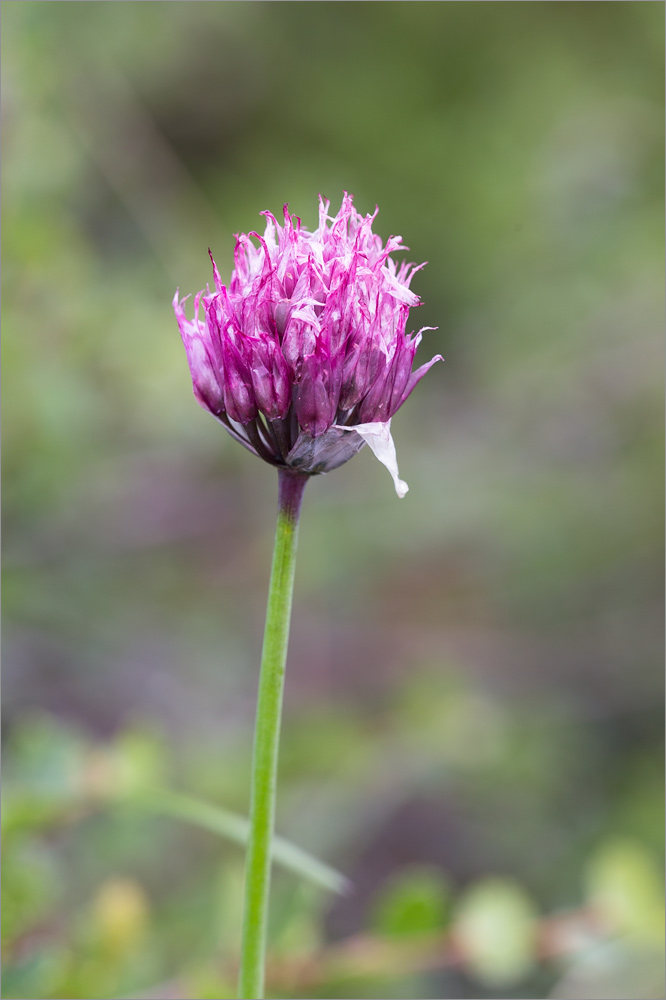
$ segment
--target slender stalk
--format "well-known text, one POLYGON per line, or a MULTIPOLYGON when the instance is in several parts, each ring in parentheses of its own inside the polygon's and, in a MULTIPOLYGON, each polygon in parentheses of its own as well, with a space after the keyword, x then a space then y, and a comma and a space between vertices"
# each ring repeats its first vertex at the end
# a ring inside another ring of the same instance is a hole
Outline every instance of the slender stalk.
POLYGON ((246 860, 244 914, 238 996, 244 1000, 262 1000, 263 994, 271 860, 271 843, 274 825, 279 738, 285 665, 287 652, 293 588, 299 513, 307 476, 279 468, 279 493, 277 523, 262 654, 256 717, 251 782, 250 829, 246 860))

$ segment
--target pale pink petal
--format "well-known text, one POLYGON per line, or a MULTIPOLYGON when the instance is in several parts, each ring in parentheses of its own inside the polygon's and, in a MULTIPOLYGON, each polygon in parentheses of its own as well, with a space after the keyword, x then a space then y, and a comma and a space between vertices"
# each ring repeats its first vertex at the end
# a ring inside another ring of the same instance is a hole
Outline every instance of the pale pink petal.
POLYGON ((380 462, 385 465, 392 477, 398 497, 403 499, 409 488, 407 483, 400 479, 398 469, 395 445, 390 432, 391 420, 384 423, 376 422, 367 423, 350 426, 340 426, 336 425, 337 429, 347 431, 354 431, 361 436, 371 449, 380 462))

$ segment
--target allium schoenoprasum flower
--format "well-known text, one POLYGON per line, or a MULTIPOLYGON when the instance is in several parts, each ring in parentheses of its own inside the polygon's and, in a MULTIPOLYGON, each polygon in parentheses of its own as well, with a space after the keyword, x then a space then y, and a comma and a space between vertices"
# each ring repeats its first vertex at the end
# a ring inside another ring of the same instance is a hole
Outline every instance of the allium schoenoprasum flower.
POLYGON ((423 332, 406 334, 409 309, 421 303, 409 286, 413 274, 422 267, 393 261, 390 254, 403 249, 401 237, 391 237, 386 244, 371 229, 377 213, 363 217, 354 209, 352 197, 345 193, 338 215, 329 216, 329 202, 320 198, 319 227, 310 233, 284 208, 284 226, 268 211, 264 236, 253 232, 236 236, 235 265, 228 287, 223 284, 213 258, 214 292, 208 288, 194 296, 194 319, 188 319, 177 291, 173 303, 191 371, 195 396, 245 448, 273 465, 311 475, 331 471, 346 462, 367 443, 390 471, 399 497, 407 493, 407 485, 399 479, 395 449, 390 429, 392 418, 439 355, 412 372, 413 360, 423 332))

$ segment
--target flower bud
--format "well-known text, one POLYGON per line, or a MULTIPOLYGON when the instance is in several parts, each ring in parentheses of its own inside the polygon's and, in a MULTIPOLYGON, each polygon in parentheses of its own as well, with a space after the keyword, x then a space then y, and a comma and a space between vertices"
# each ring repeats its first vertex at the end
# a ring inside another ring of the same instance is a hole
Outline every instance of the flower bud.
POLYGON ((345 193, 339 213, 329 216, 329 202, 320 198, 319 227, 310 233, 284 207, 284 226, 267 211, 264 237, 254 233, 236 236, 235 267, 228 287, 223 284, 211 254, 215 292, 206 289, 194 298, 194 319, 189 320, 177 292, 173 304, 189 363, 196 398, 250 451, 274 465, 311 475, 336 469, 367 443, 393 476, 399 496, 407 487, 399 478, 389 422, 439 356, 412 372, 412 363, 422 335, 405 333, 409 308, 420 303, 408 286, 417 267, 403 263, 398 267, 390 255, 404 248, 400 237, 391 237, 386 244, 371 230, 376 213, 363 217, 354 209, 351 196, 345 193))

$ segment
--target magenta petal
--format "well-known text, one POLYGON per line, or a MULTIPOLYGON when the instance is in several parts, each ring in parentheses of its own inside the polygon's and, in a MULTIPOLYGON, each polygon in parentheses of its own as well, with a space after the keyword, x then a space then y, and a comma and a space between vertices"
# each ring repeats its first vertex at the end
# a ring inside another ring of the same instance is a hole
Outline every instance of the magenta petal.
POLYGON ((295 389, 294 400, 295 410, 299 425, 314 438, 324 433, 334 422, 338 406, 339 392, 339 379, 335 368, 326 352, 321 346, 317 344, 317 350, 303 361, 300 379, 295 389))
POLYGON ((194 395, 201 406, 209 410, 217 416, 223 409, 223 383, 221 370, 216 363, 215 353, 205 327, 198 319, 199 295, 195 300, 195 318, 191 321, 187 320, 183 307, 183 301, 179 301, 177 292, 173 304, 186 353, 192 379, 194 395))
POLYGON ((436 362, 445 360, 441 355, 436 355, 431 360, 420 367, 410 375, 405 388, 397 404, 393 410, 391 416, 401 407, 418 383, 436 362))
POLYGON ((282 419, 286 417, 291 401, 291 384, 286 363, 278 346, 269 338, 263 338, 252 342, 249 365, 256 403, 259 409, 269 420, 282 419))
POLYGON ((257 416, 258 410, 250 368, 239 348, 233 341, 231 337, 227 335, 223 343, 224 367, 224 397, 225 409, 231 418, 242 424, 248 423, 257 416))

